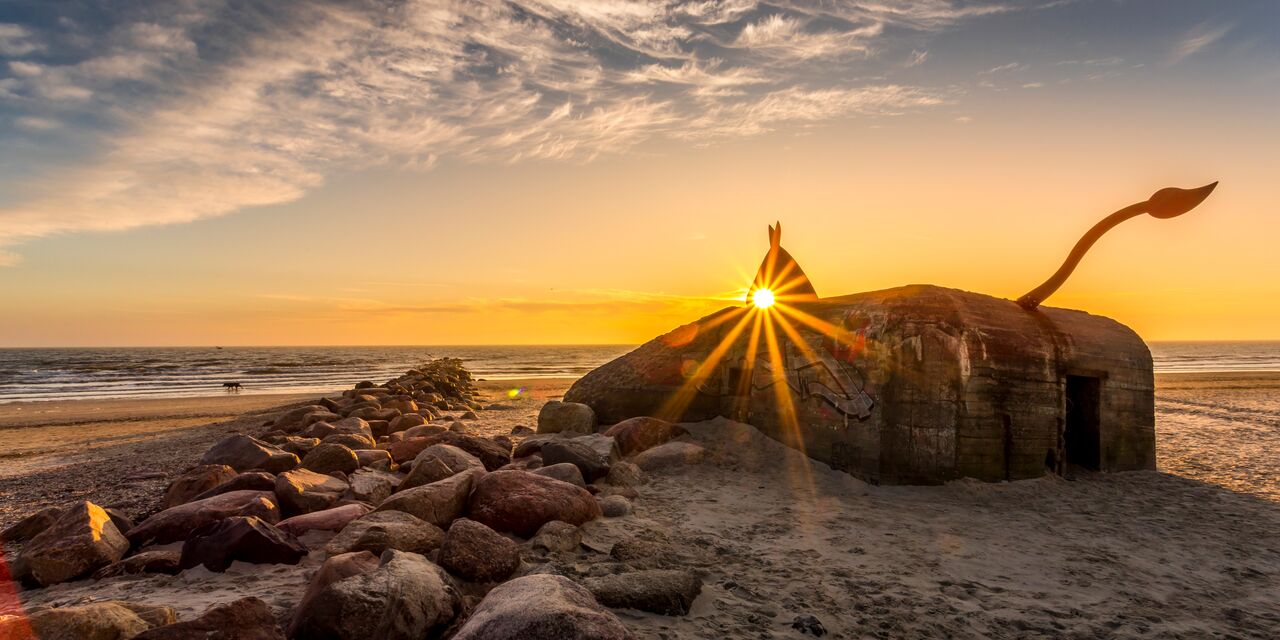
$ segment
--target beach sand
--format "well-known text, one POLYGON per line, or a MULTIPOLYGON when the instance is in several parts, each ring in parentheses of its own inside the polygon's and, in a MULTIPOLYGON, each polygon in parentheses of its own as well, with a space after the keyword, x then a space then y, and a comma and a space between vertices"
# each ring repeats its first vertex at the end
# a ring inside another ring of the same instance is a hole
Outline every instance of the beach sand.
MULTIPOLYGON (((641 638, 803 638, 791 623, 799 616, 815 616, 832 638, 1098 638, 1272 638, 1280 627, 1280 460, 1280 375, 1265 374, 1159 376, 1157 397, 1158 471, 1087 475, 1070 482, 1054 477, 1000 484, 960 481, 937 487, 874 487, 818 464, 753 431, 727 422, 692 427, 718 455, 718 462, 651 474, 631 515, 584 525, 585 549, 565 566, 598 561, 617 540, 637 536, 664 544, 652 566, 686 566, 703 574, 704 590, 687 617, 665 617, 620 610, 619 614, 641 638)), ((0 473, 0 526, 47 503, 85 496, 110 506, 114 496, 129 515, 144 515, 163 491, 166 477, 121 484, 121 479, 153 467, 168 477, 191 464, 208 445, 231 430, 256 428, 267 413, 264 395, 220 400, 202 428, 180 422, 200 418, 200 403, 156 408, 154 400, 124 401, 104 413, 72 402, 25 427, 12 406, 0 407, 3 438, 30 446, 82 419, 95 431, 94 449, 21 457, 25 471, 0 473)), ((128 577, 71 583, 21 593, 28 606, 118 598, 175 606, 183 618, 196 615, 209 605, 249 595, 261 596, 283 614, 292 608, 320 559, 313 556, 297 567, 236 565, 225 575, 194 569, 177 576, 128 577)), ((563 394, 569 380, 485 383, 490 398, 511 408, 481 412, 472 429, 486 435, 508 433, 515 424, 532 425, 542 400, 563 394), (527 393, 508 400, 505 390, 524 385, 527 393)))

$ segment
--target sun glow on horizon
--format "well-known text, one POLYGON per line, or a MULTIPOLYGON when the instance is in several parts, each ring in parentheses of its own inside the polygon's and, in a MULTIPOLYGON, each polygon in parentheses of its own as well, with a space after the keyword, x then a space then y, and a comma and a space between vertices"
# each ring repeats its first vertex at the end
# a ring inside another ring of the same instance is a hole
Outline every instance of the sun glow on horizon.
POLYGON ((756 308, 764 309, 772 306, 775 302, 775 294, 769 289, 763 288, 755 291, 752 297, 752 302, 756 308))

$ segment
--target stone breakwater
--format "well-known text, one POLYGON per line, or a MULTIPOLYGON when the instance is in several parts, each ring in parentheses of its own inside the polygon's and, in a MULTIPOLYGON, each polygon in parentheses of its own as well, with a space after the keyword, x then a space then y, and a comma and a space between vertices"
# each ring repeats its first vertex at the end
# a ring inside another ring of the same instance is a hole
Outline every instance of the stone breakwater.
POLYGON ((383 383, 363 382, 337 396, 277 414, 252 433, 234 433, 218 441, 166 487, 161 510, 135 523, 125 514, 88 500, 43 508, 0 532, 11 578, 22 585, 21 600, 32 601, 40 592, 114 580, 178 575, 198 590, 201 576, 295 566, 311 569, 295 593, 268 602, 253 595, 215 605, 179 621, 178 608, 153 601, 82 599, 73 603, 25 607, 0 599, 0 637, 204 638, 215 631, 225 638, 632 638, 612 607, 668 615, 686 615, 703 586, 699 575, 652 559, 638 539, 606 551, 584 547, 580 526, 596 519, 628 516, 647 474, 697 462, 708 455, 680 426, 652 418, 635 418, 604 428, 586 405, 550 401, 539 410, 536 430, 522 425, 500 434, 485 433, 483 416, 512 409, 503 403, 484 405, 461 361, 439 358, 383 383))

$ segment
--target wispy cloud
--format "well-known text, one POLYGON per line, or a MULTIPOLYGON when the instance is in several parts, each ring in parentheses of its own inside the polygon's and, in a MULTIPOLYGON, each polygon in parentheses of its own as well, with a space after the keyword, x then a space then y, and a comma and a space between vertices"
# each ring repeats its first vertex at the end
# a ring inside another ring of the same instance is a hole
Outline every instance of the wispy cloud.
MULTIPOLYGON (((17 260, 3 250, 31 237, 184 222, 297 199, 339 172, 384 165, 428 170, 444 158, 462 162, 586 161, 659 139, 703 144, 861 115, 888 116, 946 103, 947 91, 860 78, 854 65, 873 57, 894 31, 931 32, 968 18, 1013 10, 1005 3, 922 0, 876 3, 762 3, 755 0, 519 0, 299 3, 273 2, 246 8, 214 0, 190 0, 146 7, 97 30, 70 19, 45 30, 0 23, 0 119, 14 123, 11 135, 58 136, 87 141, 85 161, 24 177, 0 215, 0 264, 17 260)), ((913 50, 909 65, 923 62, 928 54, 913 50)))
POLYGON ((1227 34, 1234 26, 1209 23, 1202 23, 1185 35, 1175 46, 1168 59, 1170 65, 1175 64, 1189 57, 1198 53, 1214 44, 1227 34))

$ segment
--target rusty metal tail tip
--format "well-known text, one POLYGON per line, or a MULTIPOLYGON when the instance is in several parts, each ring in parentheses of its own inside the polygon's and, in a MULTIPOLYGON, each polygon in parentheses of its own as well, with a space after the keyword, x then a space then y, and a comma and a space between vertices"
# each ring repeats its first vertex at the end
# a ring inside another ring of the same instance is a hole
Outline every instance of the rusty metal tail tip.
POLYGON ((1060 288, 1087 252, 1100 237, 1112 228, 1124 221, 1145 213, 1157 218, 1166 219, 1179 216, 1193 209, 1205 200, 1218 185, 1217 181, 1198 188, 1186 189, 1171 187, 1158 190, 1146 201, 1130 205, 1115 212, 1098 223, 1082 236, 1059 269, 1041 285, 1019 298, 1016 303, 1028 310, 1034 310, 1046 299, 1060 288))

